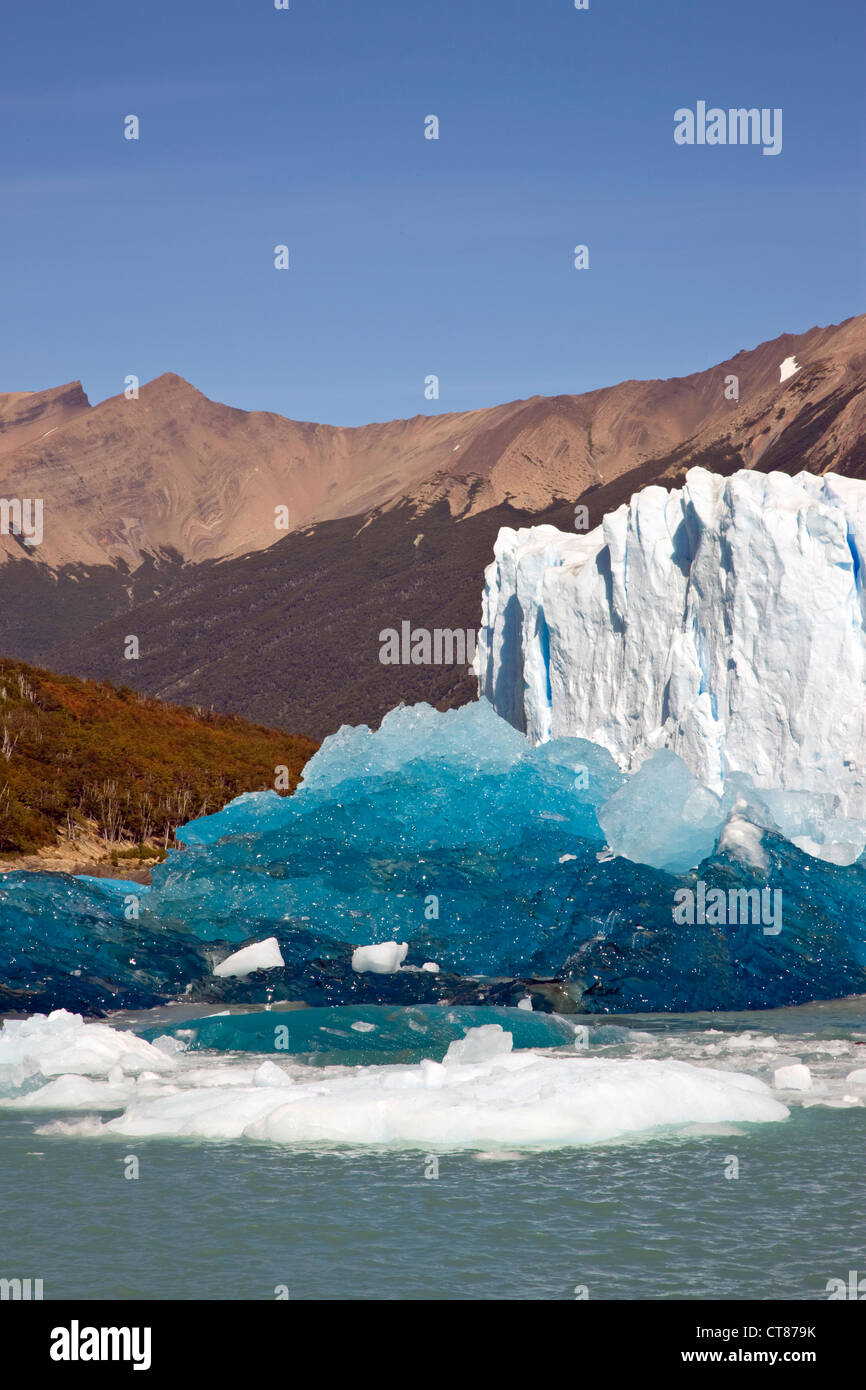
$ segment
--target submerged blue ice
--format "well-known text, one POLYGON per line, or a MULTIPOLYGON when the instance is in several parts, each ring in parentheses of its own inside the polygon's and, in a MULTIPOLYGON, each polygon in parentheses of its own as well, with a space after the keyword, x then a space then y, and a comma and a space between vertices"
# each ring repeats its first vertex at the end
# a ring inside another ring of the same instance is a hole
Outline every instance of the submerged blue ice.
MULTIPOLYGON (((866 875, 862 861, 846 867, 809 857, 770 828, 721 834, 734 802, 749 790, 742 780, 722 799, 704 791, 673 753, 659 753, 628 779, 605 750, 579 738, 560 738, 534 748, 483 700, 445 714, 422 705, 394 710, 377 731, 345 728, 324 743, 292 798, 269 792, 247 795, 178 832, 183 845, 152 871, 152 887, 54 875, 8 874, 0 877, 0 1010, 143 1008, 170 998, 241 1003, 297 1000, 312 1004, 516 1004, 527 992, 522 981, 559 980, 564 990, 530 986, 536 1008, 570 997, 583 1012, 763 1008, 866 992, 866 875), (675 921, 678 890, 699 891, 738 903, 737 889, 781 893, 781 929, 757 919, 675 921), (213 967, 242 945, 276 936, 285 964, 241 979, 215 979, 213 967), (353 947, 390 941, 409 943, 404 968, 391 975, 356 974, 350 967, 353 947), (420 970, 427 961, 440 965, 439 974, 420 970)), ((748 814, 766 813, 766 799, 748 814)))
POLYGON ((441 1061, 451 1043, 461 1041, 469 1030, 497 1025, 511 1036, 514 1049, 589 1046, 589 1029, 574 1025, 561 1016, 512 1008, 425 1005, 404 1007, 377 1005, 346 1006, 335 1008, 305 1008, 289 1011, 256 1011, 210 1015, 167 1026, 160 1023, 141 1034, 150 1042, 169 1036, 192 1050, 242 1051, 290 1056, 308 1063, 326 1065, 418 1062, 426 1058, 441 1061))

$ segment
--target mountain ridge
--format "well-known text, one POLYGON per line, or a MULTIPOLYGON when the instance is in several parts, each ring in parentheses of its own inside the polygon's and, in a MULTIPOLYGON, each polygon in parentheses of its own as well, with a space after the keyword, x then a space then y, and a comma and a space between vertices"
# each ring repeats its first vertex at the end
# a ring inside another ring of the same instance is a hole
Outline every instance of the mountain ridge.
MULTIPOLYGON (((778 369, 783 358, 800 355, 815 358, 834 348, 836 374, 866 358, 866 315, 801 334, 785 334, 701 371, 680 377, 626 381, 578 395, 533 396, 490 407, 347 427, 292 420, 274 412, 248 411, 211 400, 177 373, 165 372, 140 388, 137 401, 118 394, 92 407, 78 382, 44 392, 0 395, 0 496, 45 497, 45 537, 33 559, 54 569, 71 564, 125 563, 134 571, 149 557, 172 551, 185 562, 232 558, 272 545, 285 534, 276 527, 277 508, 287 508, 290 530, 348 515, 363 515, 407 497, 423 506, 446 497, 456 516, 508 502, 525 509, 542 509, 558 497, 576 497, 589 486, 607 483, 651 457, 660 458, 698 433, 722 436, 738 406, 724 397, 724 380, 736 366, 741 403, 779 388, 778 369)), ((14 537, 0 535, 0 561, 21 553, 14 537)))
POLYGON ((834 471, 866 478, 866 315, 801 335, 786 334, 690 377, 619 384, 579 396, 532 397, 496 408, 344 429, 222 407, 170 372, 143 387, 139 403, 112 399, 0 461, 0 495, 8 495, 8 460, 34 462, 19 478, 46 480, 46 545, 58 514, 70 529, 72 557, 51 564, 10 536, 0 578, 0 652, 84 677, 112 680, 168 700, 200 703, 320 739, 342 723, 375 722, 397 702, 427 700, 443 709, 473 697, 474 681, 466 667, 381 665, 378 633, 406 621, 423 628, 478 628, 483 576, 499 527, 550 523, 573 530, 577 502, 586 507, 588 528, 649 484, 677 488, 695 463, 725 475, 741 469, 834 471), (285 494, 285 440, 294 446, 310 515, 295 515, 289 533, 261 531, 262 514, 285 494), (125 503, 112 488, 92 425, 96 415, 99 432, 113 426, 127 477, 125 503), (79 492, 52 505, 50 488, 52 460, 79 492), (97 451, 93 467, 68 443, 83 438, 97 451), (139 638, 140 660, 125 659, 126 637, 139 638), (725 398, 732 375, 739 378, 739 400, 725 398), (798 366, 782 381, 780 367, 793 356, 798 366), (255 452, 261 440, 272 449, 266 459, 255 452), (195 434, 201 411, 210 432, 195 434))

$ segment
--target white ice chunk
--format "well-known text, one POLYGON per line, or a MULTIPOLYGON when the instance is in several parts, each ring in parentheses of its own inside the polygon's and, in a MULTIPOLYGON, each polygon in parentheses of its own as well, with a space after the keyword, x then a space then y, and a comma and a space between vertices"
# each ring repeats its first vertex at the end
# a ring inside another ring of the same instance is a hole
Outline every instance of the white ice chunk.
POLYGON ((339 1068, 312 1081, 298 1080, 290 1087, 234 1087, 189 1092, 138 1102, 99 1130, 81 1128, 81 1135, 116 1134, 131 1138, 154 1135, 208 1139, 243 1138, 289 1144, 378 1144, 402 1148, 534 1148, 591 1144, 648 1131, 694 1125, 781 1121, 790 1113, 756 1077, 704 1068, 678 1061, 560 1058, 534 1053, 510 1054, 499 1040, 493 1056, 469 1036, 465 1039, 476 1056, 398 1067, 339 1068))
POLYGON ((257 1086, 287 1086, 292 1084, 292 1079, 284 1070, 272 1062, 266 1060, 256 1070, 253 1077, 253 1084, 257 1086))
POLYGON ((465 1064, 490 1061, 507 1055, 513 1050, 513 1036, 497 1024, 487 1024, 469 1030, 464 1038, 453 1042, 449 1045, 444 1060, 444 1065, 465 1064))
POLYGON ((408 954, 408 944, 392 941, 375 945, 358 947, 352 952, 352 970, 358 973, 370 972, 378 974, 396 973, 408 954))
POLYGON ((105 1078, 118 1072, 133 1077, 145 1071, 161 1073, 169 1071, 176 1065, 174 1059, 129 1031, 114 1029, 103 1023, 85 1023, 82 1016, 59 1010, 47 1015, 36 1015, 24 1020, 6 1020, 0 1032, 0 1092, 18 1090, 29 1077, 58 1077, 70 1074, 105 1078))
POLYGON ((0 1101, 1 1107, 28 1110, 82 1110, 91 1112, 121 1110, 128 1104, 134 1092, 134 1082, 120 1083, 107 1083, 93 1080, 88 1077, 79 1075, 62 1075, 36 1090, 15 1098, 0 1101))
POLYGON ((785 1090, 806 1091, 812 1088, 812 1079, 809 1067, 803 1064, 791 1064, 782 1067, 776 1068, 774 1072, 774 1087, 778 1090, 785 1090))
POLYGON ((762 846, 763 830, 739 814, 733 813, 725 824, 719 838, 718 849, 759 872, 765 872, 768 867, 768 857, 762 846))
POLYGON ((220 977, 236 977, 243 978, 257 970, 281 967, 285 965, 277 938, 272 937, 242 948, 225 959, 214 968, 214 975, 220 977))

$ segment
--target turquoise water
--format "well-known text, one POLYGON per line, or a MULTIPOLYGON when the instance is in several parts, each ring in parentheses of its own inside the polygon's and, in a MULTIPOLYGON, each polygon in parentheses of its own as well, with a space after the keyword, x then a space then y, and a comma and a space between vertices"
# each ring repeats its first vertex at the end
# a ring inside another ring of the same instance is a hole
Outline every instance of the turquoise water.
MULTIPOLYGON (((827 1280, 866 1270, 866 1214, 863 1197, 866 1156, 866 1106, 835 1107, 794 1105, 786 1122, 720 1127, 706 1134, 652 1135, 604 1145, 536 1153, 442 1153, 435 1178, 423 1152, 302 1149, 246 1142, 85 1138, 39 1132, 52 1117, 0 1111, 1 1276, 43 1278, 46 1298, 269 1299, 284 1285, 292 1299, 570 1299, 581 1284, 593 1299, 825 1299, 827 1280), (125 1158, 134 1152, 140 1163, 138 1180, 124 1178, 125 1158), (731 1155, 739 1161, 739 1178, 724 1177, 731 1155)), ((845 1040, 852 1051, 866 1026, 864 1000, 756 1015, 630 1020, 653 1035, 643 1048, 674 1047, 681 1057, 709 1025, 731 1036, 772 1036, 803 1057, 825 1040, 845 1040)))

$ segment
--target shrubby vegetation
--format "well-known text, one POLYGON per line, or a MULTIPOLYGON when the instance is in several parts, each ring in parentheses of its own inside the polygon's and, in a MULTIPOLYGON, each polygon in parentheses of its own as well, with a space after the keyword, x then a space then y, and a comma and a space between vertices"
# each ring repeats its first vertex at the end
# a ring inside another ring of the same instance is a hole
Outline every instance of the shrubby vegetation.
POLYGON ((111 845, 129 843, 170 846, 175 827, 192 818, 215 811, 240 792, 274 788, 276 767, 287 766, 291 790, 316 746, 314 742, 203 709, 171 706, 127 688, 54 674, 16 661, 0 659, 0 853, 31 852, 56 842, 59 833, 70 839, 93 828, 111 845))

